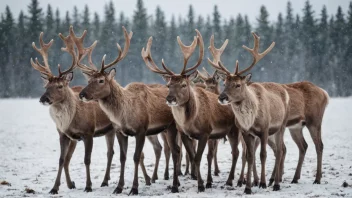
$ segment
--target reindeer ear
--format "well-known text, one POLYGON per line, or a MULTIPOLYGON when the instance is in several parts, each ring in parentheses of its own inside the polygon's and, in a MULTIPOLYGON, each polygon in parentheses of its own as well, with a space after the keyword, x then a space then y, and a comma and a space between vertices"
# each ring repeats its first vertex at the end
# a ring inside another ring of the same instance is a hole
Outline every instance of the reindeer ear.
POLYGON ((110 70, 108 76, 108 80, 110 80, 114 78, 116 74, 116 69, 114 68, 110 70))
POLYGON ((247 83, 251 80, 251 78, 252 74, 250 73, 246 75, 244 79, 246 84, 247 83))
POLYGON ((49 83, 49 80, 47 76, 43 75, 41 75, 41 80, 42 78, 44 87, 49 83))
POLYGON ((219 78, 223 81, 225 81, 226 77, 226 74, 221 72, 217 70, 216 70, 218 78, 219 78))
POLYGON ((213 80, 217 82, 218 80, 219 82, 220 76, 217 70, 216 70, 214 74, 213 75, 213 80))
POLYGON ((67 74, 62 77, 68 82, 72 81, 73 77, 73 72, 71 72, 67 74))
POLYGON ((191 81, 193 81, 196 77, 197 79, 198 73, 198 72, 196 69, 195 72, 191 73, 192 74, 187 75, 187 78, 191 81))
POLYGON ((171 76, 167 75, 162 75, 163 80, 168 83, 171 79, 171 76))

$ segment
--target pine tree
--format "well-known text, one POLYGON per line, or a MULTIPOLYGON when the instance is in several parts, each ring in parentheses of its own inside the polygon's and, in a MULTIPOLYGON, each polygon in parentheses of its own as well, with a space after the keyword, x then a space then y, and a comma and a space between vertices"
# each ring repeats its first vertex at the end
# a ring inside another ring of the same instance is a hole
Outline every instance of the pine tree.
POLYGON ((64 34, 68 33, 70 25, 72 25, 71 19, 70 16, 69 11, 66 11, 65 19, 62 25, 62 32, 66 33, 64 34))
POLYGON ((329 56, 328 52, 329 38, 328 17, 326 6, 323 6, 321 13, 321 15, 318 27, 318 36, 317 40, 318 42, 318 46, 317 53, 319 57, 316 67, 317 73, 317 77, 316 82, 318 86, 327 87, 331 83, 327 84, 327 82, 331 81, 329 78, 328 72, 329 64, 329 56))
POLYGON ((192 4, 191 6, 190 4, 189 9, 187 17, 186 35, 184 37, 183 35, 184 41, 185 42, 187 42, 193 40, 193 38, 195 34, 194 29, 195 31, 195 24, 194 20, 195 16, 194 11, 192 4))
MULTIPOLYGON (((261 6, 260 10, 260 14, 257 20, 258 24, 258 26, 256 30, 257 31, 257 35, 260 36, 260 51, 262 51, 269 47, 269 46, 272 42, 272 29, 268 20, 269 14, 265 6, 261 6)), ((272 75, 271 58, 272 54, 271 53, 277 49, 272 49, 274 50, 270 53, 253 68, 251 72, 255 73, 259 74, 252 77, 257 80, 266 81, 270 81, 275 77, 272 75)), ((253 46, 253 38, 251 38, 250 45, 253 46)), ((250 58, 246 60, 251 60, 251 58, 250 58)))
POLYGON ((13 78, 12 78, 14 73, 13 66, 15 62, 15 56, 14 58, 13 54, 15 51, 14 45, 15 41, 15 37, 13 33, 15 30, 15 26, 13 16, 9 7, 10 6, 6 6, 5 17, 3 21, 2 19, 2 26, 1 24, 3 31, 1 37, 3 47, 2 48, 2 61, 3 61, 0 67, 0 79, 2 79, 1 86, 0 84, 1 88, 0 97, 10 97, 12 91, 11 86, 13 83, 13 78))
MULTIPOLYGON (((42 10, 39 6, 39 4, 38 0, 32 0, 30 5, 28 7, 29 18, 28 25, 28 29, 27 33, 28 39, 31 42, 35 41, 38 45, 38 38, 41 31, 43 31, 43 25, 42 14, 43 16, 42 10)), ((26 81, 26 87, 23 87, 23 90, 18 91, 22 92, 25 96, 36 95, 39 93, 41 83, 41 79, 36 75, 32 77, 32 75, 30 75, 34 72, 31 69, 31 72, 26 72, 24 78, 25 83, 26 81)), ((28 48, 29 52, 28 54, 33 58, 38 57, 38 53, 34 50, 32 48, 28 48)))
POLYGON ((76 31, 78 32, 82 31, 81 30, 80 24, 81 25, 79 13, 77 6, 74 6, 72 20, 73 18, 73 26, 76 31))
POLYGON ((279 13, 275 29, 275 43, 276 43, 275 47, 275 51, 271 52, 274 57, 276 57, 277 58, 273 59, 273 63, 272 65, 268 65, 269 69, 273 75, 277 77, 277 81, 281 83, 285 82, 286 76, 285 74, 287 71, 286 65, 281 64, 286 61, 285 56, 284 58, 285 45, 286 35, 284 35, 284 23, 283 18, 281 13, 279 13))
MULTIPOLYGON (((180 60, 178 56, 175 55, 180 53, 178 53, 179 51, 179 49, 177 45, 176 38, 178 34, 178 30, 176 25, 175 18, 176 17, 172 16, 170 24, 170 27, 168 28, 167 35, 167 49, 168 49, 166 58, 164 59, 171 63, 176 63, 180 60)), ((176 64, 169 64, 171 65, 167 65, 174 71, 178 71, 176 67, 176 64)))
POLYGON ((95 11, 94 16, 92 31, 92 34, 95 41, 96 38, 100 38, 100 31, 101 33, 100 27, 100 23, 101 25, 99 16, 95 11))
POLYGON ((82 26, 84 30, 89 30, 87 31, 91 32, 90 29, 91 31, 90 27, 91 29, 90 24, 90 14, 88 5, 85 5, 84 9, 83 14, 82 26))
POLYGON ((138 0, 137 2, 137 6, 133 16, 133 29, 134 33, 133 38, 131 42, 131 46, 130 50, 129 57, 133 62, 133 64, 129 65, 129 74, 134 74, 128 76, 133 76, 133 80, 132 78, 130 81, 143 79, 143 74, 151 75, 150 74, 149 70, 148 73, 145 69, 144 63, 141 58, 140 51, 145 45, 148 39, 148 29, 147 16, 146 9, 142 0, 138 0))
POLYGON ((155 21, 153 31, 154 38, 153 41, 153 45, 155 57, 156 60, 160 60, 165 57, 164 56, 165 53, 164 52, 168 50, 167 48, 166 50, 164 45, 166 41, 166 34, 165 36, 166 29, 166 25, 164 13, 159 6, 156 9, 155 21))
MULTIPOLYGON (((57 38, 57 33, 55 33, 55 29, 54 26, 55 26, 53 13, 52 8, 50 4, 48 4, 47 11, 45 19, 45 32, 44 36, 45 40, 50 40, 55 38, 56 36, 57 38)), ((53 57, 57 54, 55 53, 51 53, 49 57, 49 62, 52 62, 55 58, 53 57)), ((50 52, 53 52, 54 47, 53 46, 50 50, 50 52)), ((55 44, 58 45, 58 43, 55 44)))
POLYGON ((221 17, 219 12, 218 9, 217 5, 214 6, 213 17, 213 32, 215 39, 215 43, 219 43, 219 44, 224 41, 223 40, 221 32, 222 32, 221 25, 221 17))
POLYGON ((234 43, 236 36, 235 32, 236 30, 236 26, 235 19, 231 17, 230 20, 226 26, 224 26, 224 40, 227 39, 229 40, 229 43, 225 50, 223 54, 224 58, 222 58, 222 61, 227 65, 233 65, 237 59, 236 58, 236 57, 231 54, 233 54, 235 50, 234 50, 236 43, 234 43), (227 60, 229 61, 226 61, 227 60))
MULTIPOLYGON (((352 2, 350 2, 349 7, 349 9, 347 15, 346 36, 347 34, 347 43, 346 50, 344 54, 344 65, 346 65, 346 76, 352 76, 352 67, 350 63, 352 62, 352 37, 351 39, 352 31, 352 2)), ((352 95, 352 81, 348 79, 345 87, 347 90, 346 96, 347 95, 352 95)))

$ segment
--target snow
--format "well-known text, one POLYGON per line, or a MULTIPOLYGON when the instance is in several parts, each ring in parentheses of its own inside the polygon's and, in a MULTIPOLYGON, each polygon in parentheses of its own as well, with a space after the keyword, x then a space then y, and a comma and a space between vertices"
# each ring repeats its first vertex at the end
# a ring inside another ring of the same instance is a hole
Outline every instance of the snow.
MULTIPOLYGON (((337 98, 331 100, 324 117, 323 128, 323 140, 324 144, 322 185, 313 185, 314 177, 316 170, 316 155, 314 146, 308 131, 304 129, 304 135, 309 146, 302 169, 302 175, 298 184, 291 184, 298 158, 298 150, 287 131, 285 135, 285 142, 287 150, 284 179, 279 192, 273 192, 271 187, 266 189, 252 188, 253 195, 248 196, 243 194, 244 187, 224 187, 230 169, 231 157, 229 142, 219 144, 218 160, 221 173, 218 177, 214 176, 213 189, 208 189, 203 193, 197 193, 197 182, 192 180, 187 176, 180 176, 181 185, 179 194, 173 194, 166 188, 173 183, 171 179, 167 181, 163 179, 165 163, 162 155, 159 171, 159 180, 150 186, 146 186, 140 170, 139 177, 139 196, 198 197, 223 197, 230 196, 263 197, 340 197, 352 197, 352 187, 343 188, 341 184, 345 181, 351 185, 352 181, 352 127, 350 123, 352 119, 352 98, 337 98)), ((48 197, 56 176, 59 158, 59 142, 55 126, 49 115, 48 108, 39 104, 38 99, 13 99, 9 100, 0 100, 0 182, 4 180, 12 184, 11 186, 0 185, 0 197, 21 197, 25 196, 36 197, 48 197), (24 191, 27 187, 34 190, 36 194, 28 194, 24 191)), ((111 196, 119 176, 119 148, 115 140, 115 150, 109 186, 101 188, 100 185, 103 180, 106 164, 106 151, 105 138, 95 138, 91 166, 91 173, 93 185, 93 192, 88 194, 83 192, 85 185, 85 170, 83 160, 84 149, 82 141, 78 143, 76 150, 71 161, 70 171, 72 180, 76 182, 76 189, 71 190, 67 188, 63 173, 58 197, 107 197, 111 196)), ((134 138, 130 138, 126 165, 125 186, 122 196, 127 196, 132 186, 133 172, 133 153, 135 145, 134 138)), ((150 177, 154 167, 154 153, 150 144, 147 140, 144 148, 145 156, 145 163, 150 177)), ((269 181, 274 162, 274 155, 268 146, 267 170, 266 177, 269 181)), ((206 149, 202 159, 201 170, 204 181, 207 174, 206 149)), ((241 158, 237 164, 234 184, 236 184, 241 166, 241 158)), ((259 172, 259 153, 257 151, 257 165, 259 172)), ((170 159, 170 175, 172 175, 173 167, 170 159)))

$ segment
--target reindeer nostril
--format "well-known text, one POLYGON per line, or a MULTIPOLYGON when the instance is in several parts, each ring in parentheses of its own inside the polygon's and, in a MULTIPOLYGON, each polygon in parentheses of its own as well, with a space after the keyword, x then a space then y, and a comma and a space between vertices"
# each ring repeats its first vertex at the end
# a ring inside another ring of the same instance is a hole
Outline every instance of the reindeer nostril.
POLYGON ((220 101, 227 100, 228 100, 228 96, 225 94, 220 94, 218 98, 220 101))
POLYGON ((167 96, 166 99, 169 103, 170 102, 176 101, 176 98, 173 96, 167 96))
POLYGON ((86 97, 86 94, 83 92, 82 91, 79 95, 80 100, 81 99, 86 97))

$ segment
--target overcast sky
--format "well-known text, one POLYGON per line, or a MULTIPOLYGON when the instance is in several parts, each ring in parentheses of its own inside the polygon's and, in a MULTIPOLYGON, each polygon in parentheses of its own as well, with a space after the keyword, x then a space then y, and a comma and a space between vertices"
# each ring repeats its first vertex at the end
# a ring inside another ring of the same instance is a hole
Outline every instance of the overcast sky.
MULTIPOLYGON (((158 4, 166 14, 166 19, 170 20, 171 16, 175 14, 176 18, 180 15, 186 16, 190 3, 194 6, 196 14, 205 16, 211 14, 213 11, 213 5, 218 4, 222 19, 226 18, 227 19, 232 16, 235 17, 238 13, 247 14, 252 22, 255 20, 259 13, 260 6, 264 4, 267 8, 270 14, 270 21, 275 21, 279 12, 285 13, 287 1, 285 0, 204 0, 144 0, 145 7, 147 8, 148 15, 153 14, 158 4)), ((62 18, 67 10, 71 13, 75 4, 81 12, 87 3, 92 13, 97 11, 102 18, 103 16, 104 4, 109 2, 111 0, 39 0, 40 6, 44 8, 45 12, 48 4, 50 4, 55 8, 60 8, 62 18)), ((340 5, 346 14, 350 0, 310 0, 311 3, 315 12, 316 17, 320 16, 320 12, 324 4, 326 5, 329 15, 336 14, 337 7, 340 5)), ((0 0, 0 4, 1 12, 3 13, 6 5, 9 5, 11 10, 17 19, 20 10, 27 12, 27 7, 31 0, 0 0)), ((113 0, 117 12, 124 11, 127 17, 131 18, 135 9, 137 0, 113 0)), ((302 9, 306 0, 291 0, 292 5, 295 13, 302 14, 302 9)))

